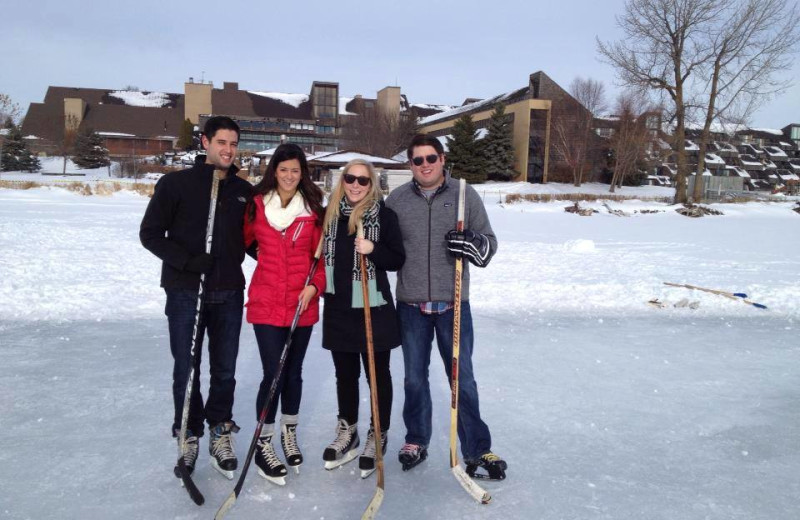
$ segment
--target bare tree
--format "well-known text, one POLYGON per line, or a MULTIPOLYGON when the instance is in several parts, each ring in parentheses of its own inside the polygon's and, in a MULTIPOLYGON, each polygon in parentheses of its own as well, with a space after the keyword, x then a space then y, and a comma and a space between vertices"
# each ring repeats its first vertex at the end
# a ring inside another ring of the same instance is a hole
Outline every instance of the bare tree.
MULTIPOLYGON (((699 144, 699 158, 696 178, 700 180, 705 167, 705 152, 710 141, 711 126, 714 121, 722 122, 727 120, 744 121, 765 100, 787 88, 791 82, 779 79, 779 73, 791 67, 790 55, 797 50, 800 34, 798 30, 799 16, 796 4, 791 4, 786 0, 738 0, 727 9, 725 17, 720 19, 715 30, 708 34, 712 58, 702 68, 706 81, 702 82, 704 122, 699 144)), ((694 186, 693 199, 699 202, 703 197, 703 183, 699 181, 694 186)))
POLYGON ((616 101, 615 108, 617 118, 617 128, 610 141, 614 156, 614 171, 609 192, 614 193, 617 186, 621 187, 625 179, 637 170, 644 161, 648 148, 653 141, 645 120, 652 111, 644 95, 639 91, 629 91, 620 95, 616 101))
POLYGON ((623 16, 617 16, 617 22, 625 34, 623 41, 604 43, 597 39, 598 50, 604 60, 616 69, 623 84, 631 87, 650 90, 669 99, 674 106, 678 173, 675 199, 676 203, 686 202, 686 182, 687 162, 685 146, 686 102, 689 77, 709 59, 708 36, 710 29, 732 0, 626 0, 623 16))
POLYGON ((405 148, 409 140, 416 132, 417 125, 416 120, 412 115, 401 114, 397 116, 393 116, 375 109, 369 109, 358 115, 348 117, 342 128, 342 139, 346 147, 358 149, 363 152, 382 157, 390 158, 405 148))
POLYGON ((21 110, 18 104, 14 102, 9 95, 0 92, 0 126, 5 126, 9 121, 13 124, 17 123, 21 113, 21 110))
POLYGON ((567 99, 556 100, 554 110, 552 129, 554 135, 553 144, 554 150, 572 172, 574 186, 579 186, 583 183, 584 172, 592 151, 592 132, 594 117, 605 109, 605 89, 602 83, 591 78, 585 79, 578 77, 571 82, 569 92, 577 103, 567 99))

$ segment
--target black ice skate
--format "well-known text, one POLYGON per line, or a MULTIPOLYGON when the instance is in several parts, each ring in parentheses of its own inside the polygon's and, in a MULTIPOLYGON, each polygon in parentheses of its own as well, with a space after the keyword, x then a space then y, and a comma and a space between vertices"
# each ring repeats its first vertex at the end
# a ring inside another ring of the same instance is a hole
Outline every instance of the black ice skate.
POLYGON ((349 425, 346 420, 340 418, 338 422, 336 431, 337 435, 336 439, 325 449, 323 456, 325 463, 325 469, 332 470, 354 459, 357 455, 357 449, 360 443, 359 437, 357 432, 356 425, 349 425))
POLYGON ((257 447, 255 455, 255 461, 260 476, 277 485, 282 486, 286 484, 285 477, 287 474, 286 466, 279 460, 272 445, 272 439, 273 433, 269 432, 260 436, 257 442, 257 447))
MULTIPOLYGON (((369 431, 364 451, 363 452, 359 459, 359 468, 361 471, 361 478, 367 478, 375 471, 376 447, 374 429, 371 427, 369 431)), ((382 454, 385 456, 387 444, 387 431, 383 431, 381 436, 382 454)))
POLYGON ((211 465, 224 476, 230 480, 234 477, 234 472, 237 468, 238 463, 233 445, 232 434, 239 431, 239 427, 231 421, 216 424, 210 430, 209 451, 211 455, 211 465))
POLYGON ((299 468, 303 461, 303 456, 298 446, 296 429, 298 424, 282 424, 281 429, 281 443, 288 467, 294 468, 295 472, 299 474, 299 468))
POLYGON ((489 452, 474 460, 465 461, 467 474, 471 477, 476 479, 493 480, 504 480, 506 476, 507 463, 492 452, 489 452), (477 472, 478 468, 482 468, 483 471, 477 472))
MULTIPOLYGON (((187 432, 186 442, 182 450, 184 462, 190 476, 192 474, 195 467, 198 456, 198 449, 199 445, 198 438, 189 432, 187 432)), ((180 478, 180 473, 177 464, 174 468, 174 473, 177 478, 180 478)), ((181 442, 179 438, 177 442, 181 442)), ((182 486, 183 482, 181 482, 182 486)))
POLYGON ((400 450, 398 459, 402 466, 403 471, 408 471, 422 462, 427 458, 427 449, 422 446, 414 444, 406 443, 400 450))

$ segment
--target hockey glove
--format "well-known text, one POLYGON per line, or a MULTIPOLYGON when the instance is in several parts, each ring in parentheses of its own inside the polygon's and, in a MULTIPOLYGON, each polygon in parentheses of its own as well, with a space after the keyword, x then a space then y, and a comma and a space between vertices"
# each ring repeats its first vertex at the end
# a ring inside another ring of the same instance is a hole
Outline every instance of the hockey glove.
POLYGON ((214 259, 210 254, 203 253, 190 259, 186 264, 184 269, 187 271, 200 274, 206 274, 210 273, 213 267, 214 259))
POLYGON ((449 231, 445 237, 447 244, 447 248, 451 255, 457 258, 465 258, 473 264, 479 267, 484 267, 489 263, 490 257, 490 248, 488 238, 484 235, 467 229, 462 232, 454 230, 449 231))

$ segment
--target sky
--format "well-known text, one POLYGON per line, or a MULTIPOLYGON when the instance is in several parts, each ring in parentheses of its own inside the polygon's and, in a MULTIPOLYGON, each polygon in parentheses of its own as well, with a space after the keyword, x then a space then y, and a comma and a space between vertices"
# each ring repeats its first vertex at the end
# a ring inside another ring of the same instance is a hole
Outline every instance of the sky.
MULTIPOLYGON (((0 22, 0 93, 6 93, 26 111, 30 102, 41 102, 49 85, 117 89, 135 85, 142 90, 181 93, 187 79, 211 81, 220 88, 224 81, 238 82, 241 89, 251 90, 308 93, 314 80, 339 82, 340 95, 373 97, 384 86, 399 85, 410 102, 459 105, 468 97, 485 98, 526 86, 529 74, 541 70, 565 88, 578 76, 603 81, 611 102, 620 90, 612 68, 598 59, 596 37, 608 42, 622 36, 614 17, 622 12, 624 0, 561 0, 557 2, 502 1, 438 1, 372 2, 308 0, 304 2, 169 2, 145 0, 121 4, 73 0, 8 2, 2 8, 4 22, 0 22)), ((776 128, 800 121, 800 85, 796 85, 755 113, 750 126, 776 128)), ((800 79, 800 62, 785 73, 787 78, 800 79)))

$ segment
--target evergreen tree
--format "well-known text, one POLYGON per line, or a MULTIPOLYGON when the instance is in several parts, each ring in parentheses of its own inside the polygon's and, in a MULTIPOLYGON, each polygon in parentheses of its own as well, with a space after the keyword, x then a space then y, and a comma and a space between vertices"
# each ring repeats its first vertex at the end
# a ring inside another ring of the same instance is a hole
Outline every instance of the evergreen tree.
POLYGON ((75 143, 73 161, 78 167, 86 169, 108 166, 110 162, 108 155, 108 151, 103 145, 103 140, 93 129, 86 129, 78 135, 75 143))
POLYGON ((483 141, 483 157, 486 163, 486 173, 489 180, 509 181, 515 174, 513 169, 514 158, 511 127, 505 119, 505 106, 498 103, 491 117, 488 128, 488 132, 483 141))
POLYGON ((447 138, 448 151, 447 158, 451 166, 451 174, 453 178, 463 178, 470 183, 481 183, 486 181, 486 170, 483 158, 482 142, 476 139, 477 131, 470 115, 464 115, 453 124, 452 137, 447 138))
POLYGON ((34 172, 41 169, 41 165, 37 156, 31 153, 26 144, 22 136, 21 130, 18 126, 14 125, 7 129, 8 131, 3 140, 2 151, 2 171, 21 171, 34 172))
POLYGON ((179 139, 177 145, 178 148, 184 150, 188 150, 192 149, 194 129, 194 125, 189 119, 185 119, 181 127, 179 135, 179 139))

